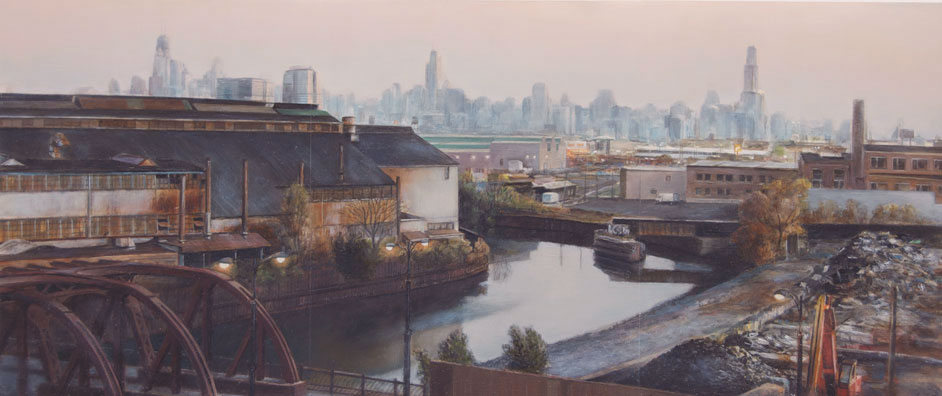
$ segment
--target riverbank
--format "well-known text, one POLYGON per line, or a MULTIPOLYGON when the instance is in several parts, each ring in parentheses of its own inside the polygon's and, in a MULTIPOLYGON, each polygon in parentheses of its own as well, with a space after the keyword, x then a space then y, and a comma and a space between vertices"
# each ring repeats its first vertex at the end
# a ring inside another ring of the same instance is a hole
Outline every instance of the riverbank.
MULTIPOLYGON (((779 315, 790 306, 774 300, 770 291, 791 286, 812 274, 816 261, 796 261, 778 263, 749 270, 727 281, 699 293, 673 300, 611 326, 551 344, 548 348, 550 364, 547 374, 566 377, 614 382, 629 382, 641 366, 655 357, 690 339, 715 336, 758 327, 762 323, 779 315)), ((484 364, 490 367, 504 367, 506 362, 499 358, 484 364)))

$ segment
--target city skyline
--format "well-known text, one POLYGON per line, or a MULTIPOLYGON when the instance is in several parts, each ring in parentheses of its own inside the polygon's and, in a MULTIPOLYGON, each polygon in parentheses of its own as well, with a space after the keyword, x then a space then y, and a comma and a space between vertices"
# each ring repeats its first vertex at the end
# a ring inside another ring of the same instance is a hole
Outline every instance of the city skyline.
POLYGON ((152 5, 121 5, 120 12, 147 15, 132 22, 138 28, 128 31, 130 18, 109 18, 110 1, 90 1, 75 11, 86 21, 67 20, 65 11, 45 16, 51 5, 10 6, 14 22, 0 29, 17 29, 19 39, 0 44, 2 50, 23 55, 0 60, 0 83, 7 91, 64 93, 89 85, 104 93, 111 78, 116 78, 122 87, 129 87, 132 75, 148 76, 157 32, 169 35, 173 43, 173 58, 184 61, 192 79, 210 69, 215 56, 223 59, 229 77, 262 77, 280 83, 283 72, 295 64, 309 64, 318 72, 318 84, 334 93, 352 92, 359 98, 377 98, 395 82, 404 90, 425 83, 424 69, 431 49, 438 51, 447 84, 464 89, 469 99, 485 96, 497 102, 511 96, 519 101, 531 94, 534 83, 544 83, 555 101, 565 93, 573 103, 588 105, 602 89, 612 90, 618 105, 639 108, 650 102, 663 109, 681 100, 690 108, 699 109, 708 90, 716 90, 722 103, 735 103, 742 90, 743 49, 752 44, 760 49, 762 89, 767 95, 767 113, 784 112, 792 119, 832 119, 836 125, 850 118, 850 102, 861 97, 870 103, 869 121, 875 136, 888 135, 900 120, 929 139, 939 134, 942 117, 936 96, 942 82, 942 71, 932 66, 942 46, 931 38, 939 35, 931 21, 941 8, 935 5, 777 4, 630 4, 458 3, 405 10, 374 2, 356 13, 337 3, 317 3, 316 9, 335 16, 302 28, 289 22, 313 6, 305 3, 288 3, 267 7, 249 1, 219 11, 229 18, 226 25, 204 16, 222 3, 212 1, 193 5, 175 2, 152 5), (238 29, 254 11, 279 29, 238 29), (103 39, 75 43, 59 33, 80 28, 103 39), (455 28, 454 20, 488 19, 487 27, 473 32, 455 28), (673 18, 670 28, 644 19, 673 18), (289 41, 284 38, 310 35, 323 39, 289 41), (531 26, 525 29, 513 22, 526 16, 531 26), (78 51, 83 52, 82 62, 66 63, 78 51), (344 35, 327 35, 342 28, 344 35), (593 20, 592 26, 575 22, 593 20), (15 21, 32 21, 28 27, 15 21), (41 14, 45 23, 34 23, 41 14))

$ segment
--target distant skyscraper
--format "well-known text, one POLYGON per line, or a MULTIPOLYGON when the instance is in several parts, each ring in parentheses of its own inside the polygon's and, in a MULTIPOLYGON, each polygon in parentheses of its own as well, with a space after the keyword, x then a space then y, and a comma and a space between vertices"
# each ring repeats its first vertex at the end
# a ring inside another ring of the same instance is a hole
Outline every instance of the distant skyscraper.
POLYGON ((241 100, 271 102, 274 100, 274 84, 267 80, 258 78, 219 78, 217 81, 217 99, 241 100))
POLYGON ((183 96, 185 92, 187 73, 185 65, 181 62, 172 59, 170 55, 169 38, 165 35, 161 35, 157 41, 152 74, 149 80, 149 87, 148 91, 150 96, 183 96))
POLYGON ((282 101, 289 103, 319 104, 319 99, 317 96, 317 90, 316 73, 314 69, 310 67, 295 66, 285 72, 283 80, 282 101))
POLYGON ((758 76, 757 53, 755 46, 750 46, 747 50, 747 57, 744 69, 744 86, 739 105, 737 109, 736 120, 737 133, 735 137, 754 140, 770 140, 769 134, 768 117, 765 110, 765 94, 759 89, 758 76))
POLYGON ((118 95, 122 92, 120 92, 120 87, 118 82, 116 79, 112 78, 109 83, 108 88, 108 94, 111 95, 118 95))
POLYGON ((132 77, 129 90, 129 95, 148 95, 147 86, 147 82, 141 77, 136 75, 132 77))
POLYGON ((544 83, 535 83, 532 87, 530 106, 531 105, 530 117, 528 121, 530 129, 539 131, 544 129, 550 118, 550 111, 549 96, 546 87, 544 83))
POLYGON ((431 111, 439 108, 441 104, 439 98, 439 89, 443 80, 442 75, 442 70, 441 59, 436 50, 431 50, 430 57, 428 64, 426 65, 425 86, 428 95, 428 99, 426 104, 431 111))

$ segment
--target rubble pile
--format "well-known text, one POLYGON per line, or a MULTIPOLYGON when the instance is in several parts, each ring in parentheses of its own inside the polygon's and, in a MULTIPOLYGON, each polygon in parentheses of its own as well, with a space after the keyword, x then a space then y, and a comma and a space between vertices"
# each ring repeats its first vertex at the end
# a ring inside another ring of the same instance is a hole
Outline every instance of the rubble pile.
POLYGON ((843 338, 860 343, 882 342, 872 339, 873 329, 885 328, 889 322, 889 304, 893 287, 898 288, 898 307, 897 320, 900 326, 914 331, 917 326, 923 338, 928 337, 929 346, 942 346, 942 335, 938 331, 942 322, 942 262, 936 254, 923 247, 922 241, 910 240, 888 233, 863 232, 849 242, 830 262, 833 286, 829 292, 839 297, 836 312, 841 323, 839 331, 843 338))
POLYGON ((736 345, 730 345, 705 338, 692 340, 677 346, 645 365, 640 371, 640 376, 643 380, 642 386, 699 395, 738 395, 768 382, 779 382, 778 378, 783 377, 779 371, 767 365, 743 347, 736 345))

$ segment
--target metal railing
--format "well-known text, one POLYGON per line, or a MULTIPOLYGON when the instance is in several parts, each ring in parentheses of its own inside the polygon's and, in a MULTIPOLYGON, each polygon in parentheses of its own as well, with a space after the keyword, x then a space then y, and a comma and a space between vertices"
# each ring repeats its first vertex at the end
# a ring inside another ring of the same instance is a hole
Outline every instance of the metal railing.
MULTIPOLYGON (((306 367, 301 367, 302 377, 307 384, 309 390, 327 393, 333 395, 384 396, 388 395, 397 396, 405 396, 403 383, 397 379, 392 380, 370 377, 360 374, 331 370, 306 367)), ((420 384, 412 384, 409 396, 428 396, 427 386, 420 384)))

